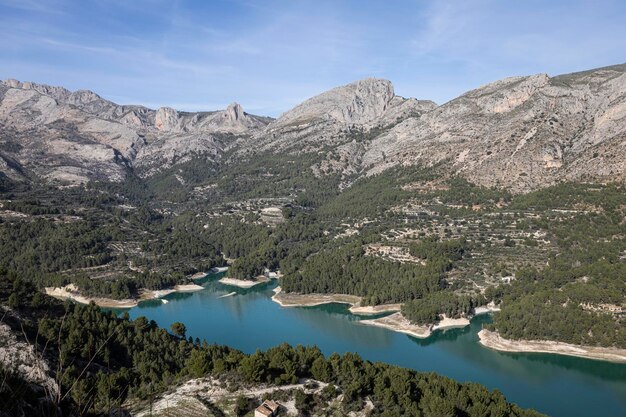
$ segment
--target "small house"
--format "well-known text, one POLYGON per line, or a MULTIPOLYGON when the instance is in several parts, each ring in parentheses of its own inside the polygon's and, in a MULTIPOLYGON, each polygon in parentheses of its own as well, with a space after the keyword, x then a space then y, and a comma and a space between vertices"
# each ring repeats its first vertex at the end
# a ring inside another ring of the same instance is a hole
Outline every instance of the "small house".
POLYGON ((256 408, 254 413, 254 417, 277 417, 280 405, 276 402, 269 400, 265 400, 260 406, 256 408))

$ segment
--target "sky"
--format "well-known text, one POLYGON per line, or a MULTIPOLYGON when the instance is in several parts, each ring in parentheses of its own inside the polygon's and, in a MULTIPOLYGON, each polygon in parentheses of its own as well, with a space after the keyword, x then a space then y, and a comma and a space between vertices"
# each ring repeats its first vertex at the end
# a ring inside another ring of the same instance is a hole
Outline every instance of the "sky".
POLYGON ((152 108, 167 106, 186 111, 217 110, 236 100, 250 113, 277 116, 307 98, 337 86, 370 76, 392 80, 397 95, 432 100, 441 104, 469 90, 504 77, 542 73, 555 75, 626 62, 626 1, 622 0, 385 0, 189 0, 0 0, 0 77, 63 86, 71 90, 88 89, 119 104, 142 104, 152 108))

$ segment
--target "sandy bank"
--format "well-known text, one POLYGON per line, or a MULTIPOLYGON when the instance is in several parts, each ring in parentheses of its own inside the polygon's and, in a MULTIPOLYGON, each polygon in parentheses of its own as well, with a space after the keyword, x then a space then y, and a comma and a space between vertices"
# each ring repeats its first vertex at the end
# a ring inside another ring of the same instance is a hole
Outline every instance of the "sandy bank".
POLYGON ((491 303, 487 304, 488 305, 478 307, 474 309, 474 313, 473 316, 475 316, 483 314, 491 313, 495 312, 500 311, 500 308, 496 306, 492 301, 491 303))
POLYGON ((219 273, 227 271, 229 268, 228 266, 225 266, 221 267, 214 267, 209 270, 209 273, 219 273))
POLYGON ((332 303, 341 303, 354 305, 360 303, 360 297, 350 295, 334 294, 302 294, 282 292, 281 286, 274 289, 274 295, 271 299, 283 307, 309 307, 332 303))
POLYGON ((115 308, 131 308, 138 305, 138 301, 134 299, 128 299, 118 300, 99 297, 87 297, 78 293, 77 287, 73 284, 70 284, 64 287, 46 287, 45 290, 46 294, 59 299, 70 299, 82 304, 88 304, 93 301, 100 307, 115 308))
POLYGON ((372 315, 390 312, 400 312, 402 304, 380 304, 382 305, 371 306, 367 306, 353 305, 349 310, 351 313, 359 315, 372 315))
POLYGON ((227 285, 234 286, 245 289, 250 288, 268 282, 270 279, 264 276, 260 276, 253 280, 243 280, 232 278, 224 277, 219 280, 220 283, 227 285))
POLYGON ((176 292, 176 290, 171 288, 170 289, 154 290, 150 290, 144 289, 140 290, 140 300, 146 300, 160 298, 164 297, 175 292, 176 292))
POLYGON ((440 321, 432 326, 432 330, 444 329, 453 328, 460 328, 468 326, 470 323, 470 319, 463 317, 456 319, 452 318, 448 318, 446 315, 442 315, 440 321))
POLYGON ((210 274, 214 274, 224 272, 226 271, 230 268, 226 266, 224 267, 215 267, 211 268, 208 272, 198 272, 188 277, 191 279, 194 280, 202 279, 206 277, 210 274))
POLYGON ((576 345, 553 341, 517 340, 511 340, 501 337, 498 333, 483 329, 478 333, 481 345, 496 350, 510 352, 548 353, 572 356, 609 361, 614 362, 626 363, 626 349, 596 347, 576 345))
POLYGON ((432 332, 430 325, 422 326, 416 325, 412 323, 399 312, 394 313, 394 314, 376 319, 359 321, 358 323, 373 326, 380 327, 406 334, 419 338, 426 338, 430 336, 432 332))
POLYGON ((190 292, 203 290, 204 287, 194 284, 189 284, 177 285, 173 288, 160 290, 150 290, 144 289, 140 290, 140 295, 138 299, 125 299, 119 300, 101 297, 89 297, 82 295, 74 284, 70 284, 64 287, 45 287, 46 294, 59 299, 69 299, 82 304, 88 304, 92 302, 101 307, 110 308, 132 308, 137 306, 139 302, 152 299, 161 298, 172 293, 179 292, 190 292))
POLYGON ((417 325, 412 323, 399 312, 387 316, 375 319, 358 321, 362 324, 381 327, 398 332, 407 334, 419 338, 427 338, 436 330, 442 330, 452 328, 461 328, 470 324, 470 319, 464 317, 456 319, 447 317, 443 314, 441 319, 438 323, 429 325, 417 325))
POLYGON ((201 286, 196 284, 185 284, 181 285, 176 285, 174 288, 174 292, 192 292, 199 291, 204 289, 205 288, 201 286))

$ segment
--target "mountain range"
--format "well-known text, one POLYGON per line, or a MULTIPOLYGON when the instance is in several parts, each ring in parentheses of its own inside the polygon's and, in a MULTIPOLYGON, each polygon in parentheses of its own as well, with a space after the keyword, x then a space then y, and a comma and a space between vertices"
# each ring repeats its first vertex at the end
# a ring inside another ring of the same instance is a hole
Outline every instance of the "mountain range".
POLYGON ((514 192, 525 192, 564 181, 625 181, 626 174, 626 64, 553 77, 543 74, 506 78, 472 90, 444 104, 396 95, 392 83, 386 80, 369 78, 330 90, 307 100, 275 119, 246 113, 240 104, 233 103, 224 110, 208 112, 182 112, 166 107, 155 110, 135 105, 118 105, 86 90, 72 92, 64 88, 6 79, 0 83, 0 173, 14 181, 43 181, 64 184, 78 184, 93 180, 122 181, 131 173, 147 178, 182 163, 198 158, 217 164, 240 164, 261 153, 282 155, 314 153, 321 157, 309 167, 316 176, 337 174, 349 181, 399 166, 436 167, 446 175, 463 177, 476 184, 508 188, 514 192))

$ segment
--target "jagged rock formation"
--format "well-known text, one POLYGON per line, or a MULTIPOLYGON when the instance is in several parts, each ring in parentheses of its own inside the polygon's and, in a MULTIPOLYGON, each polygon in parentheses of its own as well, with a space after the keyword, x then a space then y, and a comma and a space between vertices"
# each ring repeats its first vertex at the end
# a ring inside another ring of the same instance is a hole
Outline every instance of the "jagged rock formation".
POLYGON ((626 173, 626 64, 551 78, 545 74, 504 79, 468 92, 441 106, 426 100, 407 99, 396 95, 390 81, 372 78, 361 80, 326 92, 305 101, 274 120, 245 113, 239 104, 234 103, 222 112, 187 113, 164 107, 155 111, 141 106, 121 106, 110 102, 89 91, 71 92, 62 88, 10 80, 0 83, 0 172, 14 180, 34 176, 78 182, 94 179, 121 180, 130 168, 148 177, 163 169, 196 157, 218 162, 226 149, 235 149, 229 163, 242 163, 256 153, 325 153, 322 161, 311 167, 316 175, 340 173, 347 178, 374 174, 397 165, 437 166, 447 175, 461 175, 480 185, 506 187, 522 192, 566 180, 625 180, 626 173))
POLYGON ((411 116, 417 116, 436 107, 434 102, 425 100, 407 99, 395 95, 392 83, 387 80, 369 78, 336 88, 309 99, 283 114, 279 118, 268 125, 264 130, 257 133, 253 139, 256 149, 276 151, 281 151, 293 148, 299 151, 317 151, 322 145, 346 143, 353 139, 345 133, 351 130, 369 130, 375 127, 388 126, 411 116))
POLYGON ((147 174, 155 170, 149 167, 164 167, 201 154, 213 159, 222 148, 218 140, 220 134, 247 135, 265 126, 272 119, 246 114, 239 104, 232 104, 225 111, 194 113, 180 113, 170 108, 161 108, 156 111, 140 106, 118 105, 102 98, 93 92, 83 90, 72 92, 63 88, 13 80, 0 82, 0 170, 11 179, 25 178, 31 173, 37 177, 74 183, 97 179, 120 181, 124 179, 129 169, 144 167, 147 174))
POLYGON ((462 175, 474 182, 488 186, 503 186, 521 192, 546 186, 562 180, 582 181, 603 179, 610 180, 624 180, 626 171, 626 65, 549 78, 546 74, 505 79, 471 91, 417 118, 410 118, 372 141, 363 156, 363 168, 371 174, 396 165, 422 164, 427 165, 442 164, 450 173, 462 175))

